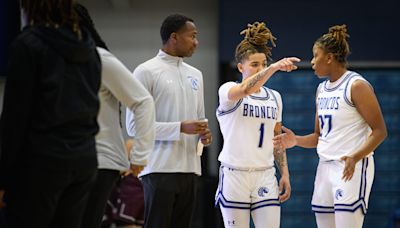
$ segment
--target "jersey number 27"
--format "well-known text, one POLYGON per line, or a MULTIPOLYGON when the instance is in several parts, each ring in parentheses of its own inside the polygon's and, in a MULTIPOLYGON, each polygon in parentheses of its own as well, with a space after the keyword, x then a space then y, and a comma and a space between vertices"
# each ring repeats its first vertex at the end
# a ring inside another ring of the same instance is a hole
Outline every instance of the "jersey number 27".
POLYGON ((325 137, 329 134, 332 129, 332 115, 319 115, 320 129, 320 136, 325 137), (326 127, 328 128, 324 136, 322 134, 324 127, 326 127))

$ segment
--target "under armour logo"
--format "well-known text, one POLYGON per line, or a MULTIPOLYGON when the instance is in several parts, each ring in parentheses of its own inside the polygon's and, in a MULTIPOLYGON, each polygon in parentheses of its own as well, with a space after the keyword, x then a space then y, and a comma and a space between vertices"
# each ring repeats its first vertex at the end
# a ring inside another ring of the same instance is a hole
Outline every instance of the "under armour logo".
POLYGON ((342 189, 337 189, 335 193, 335 196, 336 200, 339 200, 339 198, 343 197, 344 194, 342 189))
POLYGON ((264 194, 267 194, 269 192, 268 188, 264 187, 260 187, 258 191, 258 195, 261 197, 264 197, 264 194))
POLYGON ((235 226, 235 220, 228 220, 228 225, 231 226, 235 226))

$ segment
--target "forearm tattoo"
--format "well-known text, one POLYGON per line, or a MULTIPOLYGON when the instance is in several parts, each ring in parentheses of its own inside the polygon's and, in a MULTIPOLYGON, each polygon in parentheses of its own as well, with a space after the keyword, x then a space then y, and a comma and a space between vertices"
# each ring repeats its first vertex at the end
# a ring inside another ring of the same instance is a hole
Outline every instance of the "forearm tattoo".
POLYGON ((265 75, 266 71, 266 68, 264 69, 249 79, 249 81, 246 85, 246 86, 245 90, 247 91, 253 88, 254 88, 254 87, 258 82, 262 80, 265 75))
POLYGON ((286 151, 284 148, 276 149, 274 147, 274 159, 277 166, 281 174, 282 174, 283 169, 287 166, 287 162, 286 151))

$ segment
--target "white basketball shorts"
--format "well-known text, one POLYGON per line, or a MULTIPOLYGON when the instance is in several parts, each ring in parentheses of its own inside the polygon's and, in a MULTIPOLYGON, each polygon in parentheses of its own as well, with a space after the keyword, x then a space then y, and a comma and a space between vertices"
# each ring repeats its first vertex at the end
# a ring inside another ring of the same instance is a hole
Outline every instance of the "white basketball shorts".
POLYGON ((253 171, 236 170, 238 169, 225 167, 222 164, 220 168, 219 184, 216 192, 215 203, 216 206, 221 206, 227 208, 245 209, 254 210, 258 208, 270 206, 281 206, 278 198, 279 194, 279 190, 276 177, 275 176, 275 168, 273 167, 263 170, 253 171))
POLYGON ((369 156, 359 161, 356 165, 352 179, 346 182, 345 183, 342 179, 345 162, 343 161, 320 161, 317 170, 317 172, 314 184, 314 191, 312 201, 312 210, 316 213, 332 213, 342 211, 353 212, 360 208, 365 215, 367 211, 369 197, 373 182, 375 169, 373 157, 369 156))

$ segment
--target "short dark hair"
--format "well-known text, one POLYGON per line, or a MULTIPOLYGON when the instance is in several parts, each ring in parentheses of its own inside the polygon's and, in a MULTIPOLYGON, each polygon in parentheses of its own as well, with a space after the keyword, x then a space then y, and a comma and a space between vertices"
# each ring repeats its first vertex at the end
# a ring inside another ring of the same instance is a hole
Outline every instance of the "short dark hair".
POLYGON ((162 24, 160 29, 160 33, 163 44, 165 44, 168 40, 171 34, 180 30, 185 25, 187 21, 192 22, 194 22, 194 20, 190 18, 180 14, 172 14, 165 18, 162 24))

